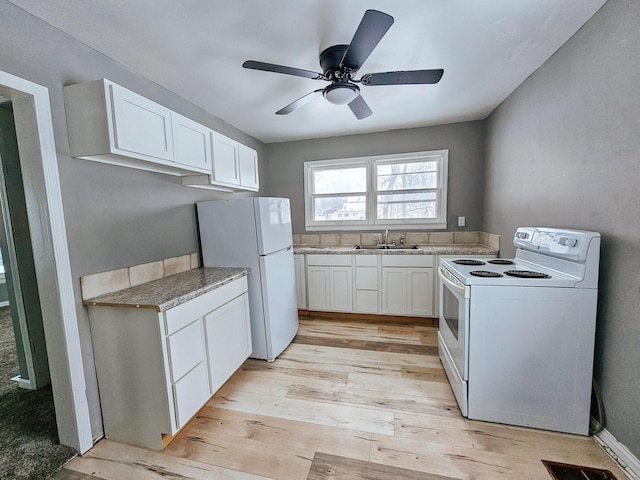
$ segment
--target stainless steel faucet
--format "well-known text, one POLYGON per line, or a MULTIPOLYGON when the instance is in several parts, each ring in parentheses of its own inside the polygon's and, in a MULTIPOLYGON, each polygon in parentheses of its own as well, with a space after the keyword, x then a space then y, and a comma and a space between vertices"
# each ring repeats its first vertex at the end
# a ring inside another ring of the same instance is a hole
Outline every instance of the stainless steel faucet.
POLYGON ((383 235, 383 243, 385 247, 388 245, 388 229, 385 229, 385 231, 383 235))

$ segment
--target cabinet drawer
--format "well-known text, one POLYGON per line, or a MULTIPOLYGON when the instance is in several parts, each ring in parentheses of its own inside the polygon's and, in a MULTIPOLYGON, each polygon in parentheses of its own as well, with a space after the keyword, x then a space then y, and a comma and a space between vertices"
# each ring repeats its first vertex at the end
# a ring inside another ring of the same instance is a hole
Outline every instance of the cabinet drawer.
POLYGON ((378 259, 379 255, 355 255, 355 266, 366 266, 377 267, 378 263, 378 259))
POLYGON ((402 267, 433 267, 433 255, 382 255, 381 261, 383 266, 402 267))
POLYGON ((171 374, 172 382, 176 382, 199 363, 204 360, 203 333, 202 324, 202 320, 198 320, 175 333, 167 338, 169 353, 171 374))
POLYGON ((355 286, 356 290, 378 290, 378 267, 356 267, 356 275, 355 286))
POLYGON ((177 429, 181 428, 184 424, 200 410, 210 397, 209 386, 206 364, 202 362, 181 379, 173 385, 174 394, 174 398, 176 406, 176 419, 177 429))
POLYGON ((310 254, 306 256, 307 265, 330 266, 352 266, 352 256, 349 254, 342 255, 340 254, 336 255, 330 254, 310 254))
POLYGON ((356 290, 356 303, 355 312, 360 313, 370 313, 374 314, 378 313, 378 291, 362 290, 356 290))

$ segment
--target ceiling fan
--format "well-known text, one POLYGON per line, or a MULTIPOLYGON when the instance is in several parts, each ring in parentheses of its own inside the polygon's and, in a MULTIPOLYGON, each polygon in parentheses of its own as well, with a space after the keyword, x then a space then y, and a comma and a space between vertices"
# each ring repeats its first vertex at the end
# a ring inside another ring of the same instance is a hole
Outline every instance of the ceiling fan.
POLYGON ((367 10, 364 15, 349 45, 340 44, 328 47, 320 53, 319 60, 323 73, 251 60, 242 63, 245 68, 279 73, 332 82, 325 87, 314 91, 298 99, 275 113, 279 115, 287 114, 308 103, 321 95, 331 103, 338 105, 348 105, 357 119, 364 119, 373 113, 361 95, 358 83, 365 86, 383 85, 432 84, 439 82, 445 70, 441 69, 383 72, 365 74, 358 80, 353 78, 394 22, 393 16, 374 10, 367 10))

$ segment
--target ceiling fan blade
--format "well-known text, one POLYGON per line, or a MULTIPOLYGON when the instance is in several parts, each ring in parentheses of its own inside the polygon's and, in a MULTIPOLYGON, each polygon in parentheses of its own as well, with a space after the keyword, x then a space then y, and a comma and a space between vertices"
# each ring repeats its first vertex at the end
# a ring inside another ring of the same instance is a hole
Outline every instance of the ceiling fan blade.
POLYGON ((392 16, 376 10, 367 10, 364 15, 345 54, 341 64, 350 69, 357 70, 361 67, 382 38, 390 28, 394 21, 392 16))
POLYGON ((249 60, 244 62, 242 66, 245 68, 272 72, 297 76, 314 79, 324 79, 323 74, 307 70, 267 63, 257 61, 249 60))
POLYGON ((355 99, 351 101, 348 105, 351 110, 354 114, 358 120, 368 117, 373 113, 361 95, 358 95, 355 99))
POLYGON ((443 75, 444 69, 434 69, 430 70, 398 71, 367 74, 362 76, 361 81, 362 85, 392 85, 415 84, 434 84, 439 82, 443 75))
POLYGON ((300 107, 308 103, 316 98, 322 94, 323 89, 319 89, 314 91, 307 94, 288 105, 276 112, 277 115, 284 115, 290 113, 300 107))

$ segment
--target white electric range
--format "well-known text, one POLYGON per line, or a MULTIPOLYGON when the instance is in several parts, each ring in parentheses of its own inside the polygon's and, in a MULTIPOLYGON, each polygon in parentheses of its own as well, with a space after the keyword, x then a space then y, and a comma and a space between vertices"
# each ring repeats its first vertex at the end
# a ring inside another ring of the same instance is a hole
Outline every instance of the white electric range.
POLYGON ((515 234, 516 256, 512 259, 442 259, 439 266, 440 296, 439 329, 438 336, 440 357, 462 413, 467 418, 587 435, 589 428, 599 262, 600 235, 594 232, 538 227, 519 227, 515 234))

